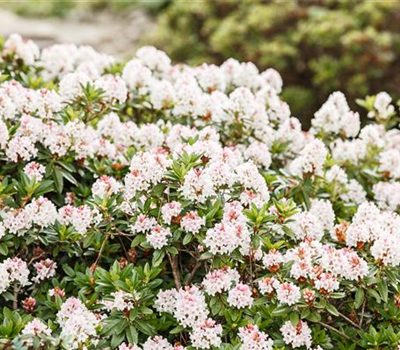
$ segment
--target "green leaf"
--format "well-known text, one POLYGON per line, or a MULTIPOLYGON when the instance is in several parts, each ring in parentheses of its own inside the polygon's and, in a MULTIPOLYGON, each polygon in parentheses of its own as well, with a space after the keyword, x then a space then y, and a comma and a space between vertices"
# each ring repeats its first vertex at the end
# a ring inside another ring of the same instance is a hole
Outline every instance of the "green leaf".
POLYGON ((6 256, 8 255, 8 245, 7 247, 6 243, 2 243, 1 245, 0 243, 0 254, 6 256))
POLYGON ((193 237, 193 235, 189 233, 188 233, 184 236, 183 241, 183 245, 186 245, 191 242, 191 241, 193 237))
POLYGON ((149 336, 152 336, 156 334, 154 327, 147 322, 145 321, 140 320, 136 320, 135 322, 138 329, 143 333, 149 336))
POLYGON ((178 334, 183 331, 184 331, 184 327, 179 325, 177 326, 170 331, 168 332, 171 334, 178 334))
POLYGON ((139 245, 146 240, 146 236, 144 234, 140 234, 136 236, 131 243, 131 248, 133 248, 139 245))
POLYGON ((71 183, 75 185, 76 186, 78 186, 78 183, 74 177, 67 171, 63 169, 56 169, 60 171, 63 177, 71 183))
POLYGON ((308 317, 305 318, 308 320, 312 322, 319 322, 321 319, 321 315, 316 311, 312 312, 308 317))
POLYGON ((56 168, 54 168, 54 184, 56 189, 58 193, 62 193, 64 184, 63 181, 63 176, 60 170, 56 168))
POLYGON ((123 341, 125 337, 125 334, 123 333, 117 334, 119 333, 114 333, 111 340, 111 347, 114 348, 118 347, 123 341))
POLYGON ((204 253, 200 256, 200 260, 207 260, 213 257, 213 254, 210 252, 206 252, 204 253))
POLYGON ((284 305, 279 305, 279 306, 275 308, 272 312, 272 315, 275 316, 281 316, 289 314, 291 310, 288 306, 284 305))
POLYGON ((377 285, 379 293, 383 301, 386 302, 388 301, 388 289, 386 281, 382 279, 377 285))
POLYGON ((338 315, 339 317, 339 313, 337 309, 333 305, 329 304, 326 305, 326 310, 333 315, 337 317, 338 315))
POLYGON ((153 254, 152 262, 152 266, 155 267, 159 266, 163 261, 165 254, 166 253, 162 250, 155 250, 153 254))
POLYGON ((363 304, 365 296, 364 290, 362 288, 358 288, 355 295, 355 309, 357 309, 363 304))
POLYGON ((311 312, 310 308, 306 308, 302 310, 301 315, 301 319, 305 319, 309 316, 311 312))
POLYGON ((138 333, 136 329, 133 325, 129 325, 129 326, 126 330, 126 336, 130 344, 137 344, 138 342, 138 333))
POLYGON ((299 321, 299 316, 297 312, 292 312, 290 315, 290 320, 293 326, 296 327, 299 321))

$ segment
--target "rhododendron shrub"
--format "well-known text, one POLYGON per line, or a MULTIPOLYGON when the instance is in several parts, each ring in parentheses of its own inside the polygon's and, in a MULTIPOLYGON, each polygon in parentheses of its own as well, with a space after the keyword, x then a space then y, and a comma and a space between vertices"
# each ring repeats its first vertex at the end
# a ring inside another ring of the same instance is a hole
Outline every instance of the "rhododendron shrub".
POLYGON ((361 128, 359 115, 351 110, 343 94, 335 91, 314 115, 311 129, 303 133, 299 120, 291 116, 289 106, 278 97, 283 83, 273 68, 261 73, 253 64, 228 60, 222 66, 206 65, 195 67, 173 64, 164 53, 151 47, 142 47, 132 59, 124 63, 85 46, 56 45, 39 50, 35 43, 12 34, 1 47, 0 124, 0 305, 0 345, 4 349, 237 350, 304 349, 396 349, 400 344, 400 248, 400 184, 400 137, 397 108, 385 91, 358 102, 367 109, 368 123, 361 128))

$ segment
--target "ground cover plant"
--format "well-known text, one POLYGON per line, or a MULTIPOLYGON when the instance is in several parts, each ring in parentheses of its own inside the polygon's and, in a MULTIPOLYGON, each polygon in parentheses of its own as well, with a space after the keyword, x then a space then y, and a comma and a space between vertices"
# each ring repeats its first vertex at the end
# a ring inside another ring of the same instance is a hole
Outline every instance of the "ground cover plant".
POLYGON ((397 213, 400 203, 400 138, 398 108, 385 91, 359 101, 369 122, 361 128, 359 114, 351 110, 344 94, 335 91, 315 113, 310 131, 303 132, 299 120, 292 116, 288 105, 279 98, 283 80, 273 68, 260 72, 255 65, 230 59, 218 66, 204 64, 196 67, 173 64, 166 54, 152 47, 142 47, 129 62, 119 62, 86 46, 56 45, 41 50, 32 42, 14 34, 1 43, 0 128, 0 345, 4 349, 239 350, 299 349, 397 349, 400 344, 400 315, 399 266, 400 218, 397 213))

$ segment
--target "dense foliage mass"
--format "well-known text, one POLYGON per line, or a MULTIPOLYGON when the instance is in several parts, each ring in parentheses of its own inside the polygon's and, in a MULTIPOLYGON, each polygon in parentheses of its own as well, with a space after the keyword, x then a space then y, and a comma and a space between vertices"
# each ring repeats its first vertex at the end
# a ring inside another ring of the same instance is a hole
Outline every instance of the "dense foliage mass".
POLYGON ((359 102, 368 110, 369 123, 360 130, 360 115, 350 109, 343 93, 334 92, 315 114, 310 132, 302 132, 299 120, 291 116, 290 107, 279 99, 283 81, 273 68, 260 73, 255 65, 230 59, 220 66, 206 65, 195 67, 173 65, 166 54, 151 47, 142 47, 126 65, 86 47, 59 44, 40 50, 34 43, 13 35, 1 45, 0 126, 0 306, 0 345, 3 349, 238 350, 303 349, 397 349, 400 343, 400 249, 400 218, 396 212, 400 204, 400 132, 397 128, 398 112, 385 91, 359 102))
POLYGON ((399 44, 400 40, 400 3, 396 1, 361 1, 357 0, 343 1, 268 1, 264 0, 246 1, 223 1, 205 0, 189 2, 174 1, 158 18, 158 29, 153 40, 156 46, 164 50, 175 60, 197 64, 205 62, 219 64, 231 57, 244 61, 251 61, 262 69, 273 67, 281 73, 285 82, 284 99, 289 103, 296 114, 300 114, 303 120, 308 123, 309 117, 333 90, 342 90, 351 101, 369 93, 377 93, 383 90, 396 92, 399 99, 398 88, 400 77, 397 73, 400 60, 399 44))

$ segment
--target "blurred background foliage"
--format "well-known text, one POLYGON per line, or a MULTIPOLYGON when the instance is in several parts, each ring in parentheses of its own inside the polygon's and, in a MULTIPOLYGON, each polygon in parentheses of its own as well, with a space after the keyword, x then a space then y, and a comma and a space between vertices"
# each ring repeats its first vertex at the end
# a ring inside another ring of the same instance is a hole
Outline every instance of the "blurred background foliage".
POLYGON ((122 15, 130 9, 139 7, 145 9, 156 21, 156 30, 143 38, 142 44, 151 44, 166 51, 175 62, 186 62, 191 64, 210 63, 220 64, 228 58, 233 57, 241 61, 252 61, 262 70, 272 67, 279 71, 284 81, 283 97, 290 105, 293 113, 307 123, 310 117, 334 90, 344 91, 351 103, 357 98, 384 90, 388 92, 396 99, 400 98, 400 1, 345 0, 341 1, 326 0, 290 1, 264 0, 220 1, 216 0, 188 1, 170 0, 122 1, 100 0, 80 2, 68 0, 49 2, 34 1, 35 6, 26 6, 26 2, 9 3, 17 13, 33 16, 64 16, 73 11, 113 11, 122 15))
POLYGON ((232 2, 207 0, 203 1, 184 2, 174 1, 158 16, 158 26, 150 41, 168 53, 174 60, 193 63, 209 62, 220 63, 230 56, 242 61, 253 61, 261 70, 272 67, 279 71, 284 81, 284 99, 290 104, 293 114, 307 120, 326 99, 331 92, 337 90, 343 91, 351 101, 364 95, 386 90, 396 98, 400 97, 400 1, 311 1, 250 1, 232 2))
POLYGON ((157 15, 162 10, 166 8, 173 0, 100 0, 4 0, 0 0, 0 7, 7 8, 20 15, 30 17, 43 18, 54 17, 61 18, 73 15, 92 15, 100 11, 109 11, 123 16, 124 11, 128 11, 136 8, 140 8, 144 9, 153 15, 157 15))

